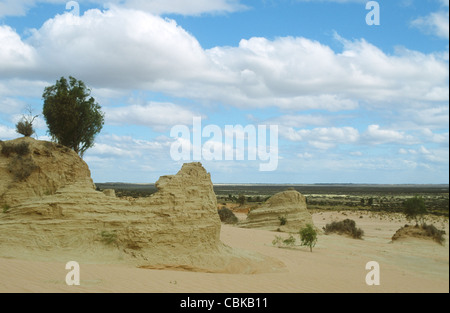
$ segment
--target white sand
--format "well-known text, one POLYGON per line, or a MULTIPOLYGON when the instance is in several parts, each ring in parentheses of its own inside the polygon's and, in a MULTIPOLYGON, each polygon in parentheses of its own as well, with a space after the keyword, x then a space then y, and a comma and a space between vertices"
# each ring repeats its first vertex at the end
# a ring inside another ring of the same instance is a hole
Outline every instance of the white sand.
MULTIPOLYGON (((245 275, 241 274, 217 274, 161 270, 140 269, 125 265, 81 264, 81 286, 66 286, 65 277, 68 272, 65 268, 65 263, 42 262, 0 258, 0 292, 139 292, 164 293, 185 292, 189 293, 216 292, 254 292, 258 293, 303 292, 449 292, 449 248, 447 235, 445 245, 441 246, 431 241, 418 239, 411 239, 390 243, 390 239, 397 229, 407 222, 398 215, 380 215, 361 213, 349 213, 345 216, 340 213, 325 212, 313 214, 314 224, 320 228, 332 220, 353 219, 365 232, 364 240, 358 240, 336 235, 320 235, 318 242, 312 253, 305 247, 290 249, 273 247, 271 242, 278 233, 249 229, 244 229, 222 225, 221 240, 229 246, 253 251, 276 258, 287 266, 283 272, 245 275), (368 286, 365 282, 366 273, 370 272, 364 268, 368 261, 377 261, 380 266, 380 286, 368 286)), ((448 221, 436 220, 435 225, 449 233, 448 221)))

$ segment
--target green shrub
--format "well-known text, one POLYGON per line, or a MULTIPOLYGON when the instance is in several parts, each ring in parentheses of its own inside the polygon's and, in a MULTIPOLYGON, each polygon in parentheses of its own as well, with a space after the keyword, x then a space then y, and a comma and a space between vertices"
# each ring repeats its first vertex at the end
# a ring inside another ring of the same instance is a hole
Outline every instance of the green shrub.
POLYGON ((286 239, 284 239, 280 236, 275 236, 275 238, 272 242, 273 245, 277 245, 279 247, 283 245, 284 246, 294 246, 296 239, 291 235, 286 239))
POLYGON ((10 206, 6 204, 4 204, 3 207, 3 213, 8 213, 10 209, 10 206))
POLYGON ((427 212, 424 200, 422 197, 416 196, 414 197, 406 200, 403 204, 404 207, 403 212, 408 220, 415 220, 416 224, 418 224, 418 220, 422 220, 421 221, 423 225, 423 217, 427 212))
POLYGON ((307 246, 309 247, 311 252, 317 241, 317 233, 313 225, 307 223, 306 227, 302 228, 299 233, 301 241, 301 245, 303 246, 307 246))
POLYGON ((278 218, 280 222, 280 226, 286 225, 287 221, 287 218, 283 216, 279 216, 278 218))
POLYGON ((219 216, 221 221, 227 224, 236 224, 238 221, 238 219, 235 215, 229 208, 224 207, 218 210, 218 212, 219 216))
POLYGON ((296 240, 291 234, 288 238, 283 240, 283 244, 287 246, 293 246, 295 244, 296 240))
POLYGON ((273 246, 274 245, 280 246, 281 245, 283 240, 281 236, 275 236, 275 238, 272 242, 273 246))
POLYGON ((356 224, 355 221, 349 219, 345 219, 345 220, 337 222, 332 222, 331 224, 327 224, 324 228, 325 234, 333 233, 344 234, 350 235, 353 238, 357 239, 361 239, 364 234, 363 230, 359 228, 356 228, 356 224))
POLYGON ((116 231, 108 232, 110 231, 102 231, 100 235, 101 235, 102 239, 103 242, 109 245, 109 244, 116 243, 117 240, 117 236, 116 231))

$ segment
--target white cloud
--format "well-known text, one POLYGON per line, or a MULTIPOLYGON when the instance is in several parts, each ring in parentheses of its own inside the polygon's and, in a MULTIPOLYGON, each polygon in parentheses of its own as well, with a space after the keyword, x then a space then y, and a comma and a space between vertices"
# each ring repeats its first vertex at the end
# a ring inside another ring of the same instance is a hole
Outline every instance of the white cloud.
POLYGON ((363 99, 367 103, 374 102, 386 105, 398 102, 407 104, 411 101, 448 101, 448 63, 437 55, 420 53, 399 48, 396 55, 388 55, 364 40, 349 41, 335 35, 344 47, 343 53, 336 53, 329 47, 318 42, 303 38, 284 37, 271 40, 264 38, 253 38, 241 41, 238 47, 216 47, 206 51, 212 60, 236 82, 228 85, 223 83, 221 90, 214 90, 214 85, 205 96, 211 97, 212 90, 222 99, 241 107, 256 107, 275 106, 292 110, 319 109, 333 110, 354 109, 358 107, 358 99, 363 99))
POLYGON ((16 138, 20 136, 15 130, 15 129, 9 127, 5 125, 1 125, 0 123, 0 140, 8 140, 16 138))
POLYGON ((447 0, 447 10, 445 11, 433 12, 426 16, 418 18, 411 22, 412 26, 417 28, 428 34, 432 34, 438 37, 445 39, 449 39, 449 19, 448 4, 447 0))
POLYGON ((165 138, 157 139, 152 141, 135 139, 129 136, 120 136, 113 134, 108 135, 102 135, 97 138, 94 146, 86 152, 86 156, 92 158, 98 158, 102 159, 109 158, 125 158, 132 160, 162 159, 165 157, 165 153, 169 151, 169 147, 172 141, 165 138))
POLYGON ((368 105, 373 104, 386 107, 394 103, 406 106, 412 101, 434 102, 439 101, 448 101, 448 61, 439 54, 425 54, 414 51, 398 50, 395 55, 388 55, 364 40, 348 41, 336 35, 344 50, 338 54, 328 46, 306 38, 283 37, 270 40, 263 38, 252 38, 241 41, 238 47, 220 47, 204 50, 196 39, 173 21, 140 11, 113 7, 107 11, 88 10, 80 18, 68 13, 51 18, 39 29, 33 31, 31 37, 24 41, 9 27, 0 28, 7 43, 6 47, 0 46, 2 76, 30 80, 38 77, 42 80, 51 80, 69 73, 96 89, 148 90, 165 93, 174 96, 247 108, 277 107, 289 112, 315 109, 331 111, 356 110, 362 100, 368 105), (20 53, 14 54, 15 48, 20 53))
MULTIPOLYGON (((33 46, 38 56, 39 67, 27 71, 29 76, 38 74, 49 79, 69 73, 95 87, 137 89, 156 88, 181 88, 185 80, 193 79, 198 82, 207 79, 214 79, 211 75, 211 64, 197 40, 173 21, 139 11, 113 7, 109 10, 102 12, 97 9, 86 11, 83 16, 78 17, 69 13, 58 15, 44 23, 40 29, 32 31, 32 35, 27 41, 28 45, 33 46)), ((16 64, 11 60, 5 60, 9 63, 16 64)))
POLYGON ((145 105, 136 105, 138 104, 113 108, 104 108, 106 120, 106 123, 117 125, 140 125, 149 127, 159 131, 165 131, 176 125, 192 125, 194 116, 200 116, 181 106, 170 103, 161 103, 151 102, 145 105))
POLYGON ((23 101, 13 98, 6 97, 4 98, 0 98, 0 112, 9 114, 18 112, 24 108, 25 104, 23 101))
POLYGON ((0 78, 11 76, 14 76, 23 72, 31 67, 35 66, 36 58, 36 53, 33 47, 23 42, 19 35, 10 27, 6 25, 0 25, 0 78))
POLYGON ((139 156, 140 152, 138 151, 131 151, 127 150, 117 147, 106 144, 101 143, 97 143, 88 151, 90 151, 90 155, 105 156, 120 157, 130 157, 139 156))
POLYGON ((270 125, 278 125, 282 127, 288 127, 303 128, 309 126, 324 126, 330 124, 330 118, 324 116, 318 115, 304 114, 302 115, 285 115, 265 121, 265 124, 270 125))
POLYGON ((418 143, 418 140, 412 136, 396 130, 381 129, 379 125, 369 125, 367 131, 362 135, 362 139, 364 143, 369 144, 386 144, 390 143, 405 144, 411 144, 418 143))
MULTIPOLYGON (((84 5, 95 4, 100 4, 109 7, 112 5, 119 5, 128 8, 142 10, 154 14, 170 14, 193 15, 207 14, 228 13, 248 9, 245 5, 241 4, 239 0, 151 0, 76 0, 82 11, 84 5)), ((61 6, 61 14, 65 11, 67 0, 0 0, 0 17, 9 16, 24 16, 32 8, 42 4, 55 4, 61 6)))
POLYGON ((305 129, 295 130, 291 127, 280 127, 280 135, 291 141, 306 141, 312 146, 319 149, 326 150, 334 147, 338 144, 354 144, 358 142, 360 136, 358 130, 352 127, 332 127, 326 128, 326 127, 310 129, 305 129))
POLYGON ((305 153, 301 153, 297 154, 298 157, 302 159, 311 159, 315 156, 314 155, 307 152, 303 152, 305 153))
POLYGON ((159 15, 164 14, 198 15, 208 13, 226 13, 238 11, 246 9, 246 7, 237 0, 188 0, 190 1, 182 0, 125 0, 124 6, 149 12, 159 15))
POLYGON ((448 131, 444 133, 435 133, 430 130, 431 129, 425 128, 421 130, 423 137, 424 135, 424 140, 435 143, 444 144, 446 144, 448 147, 449 141, 449 133, 448 131))

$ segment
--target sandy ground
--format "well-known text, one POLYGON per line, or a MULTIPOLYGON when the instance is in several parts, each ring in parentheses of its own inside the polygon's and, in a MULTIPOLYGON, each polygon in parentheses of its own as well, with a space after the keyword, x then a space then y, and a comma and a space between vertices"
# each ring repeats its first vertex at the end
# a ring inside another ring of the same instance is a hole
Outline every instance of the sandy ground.
MULTIPOLYGON (((324 212, 313 214, 314 223, 319 228, 332 221, 348 218, 354 219, 359 227, 365 231, 364 240, 357 240, 337 235, 320 235, 312 254, 307 247, 296 247, 292 249, 274 247, 271 242, 278 233, 249 229, 242 229, 232 226, 222 225, 221 240, 229 246, 258 252, 262 254, 274 257, 283 262, 286 266, 282 272, 246 275, 238 274, 216 274, 161 270, 139 269, 124 265, 80 264, 81 286, 67 286, 64 280, 68 271, 63 263, 38 262, 0 258, 0 292, 139 292, 162 293, 216 293, 220 292, 247 293, 342 292, 360 293, 387 292, 449 292, 449 254, 448 235, 444 247, 428 240, 410 239, 390 243, 392 235, 407 222, 399 215, 381 215, 357 212, 351 213, 324 212), (368 286, 365 281, 366 276, 370 271, 365 268, 368 261, 377 261, 380 267, 380 286, 368 286)), ((449 233, 448 220, 434 220, 435 225, 449 233)))

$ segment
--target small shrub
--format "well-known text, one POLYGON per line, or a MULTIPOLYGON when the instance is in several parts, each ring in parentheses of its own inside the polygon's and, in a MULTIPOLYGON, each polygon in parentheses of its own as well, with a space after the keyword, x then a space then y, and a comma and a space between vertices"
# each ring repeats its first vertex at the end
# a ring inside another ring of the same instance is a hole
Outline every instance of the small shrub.
POLYGON ((1 142, 1 152, 5 157, 9 157, 14 153, 18 155, 19 156, 24 156, 29 154, 30 152, 28 143, 22 142, 24 143, 16 144, 1 142))
POLYGON ((291 235, 286 239, 284 239, 280 236, 275 236, 275 238, 272 242, 272 244, 277 246, 280 247, 282 246, 291 247, 295 245, 296 239, 291 235))
POLYGON ((20 120, 16 125, 16 132, 26 137, 30 137, 35 132, 33 128, 32 122, 31 122, 27 120, 20 120))
POLYGON ((279 216, 278 218, 280 222, 280 226, 286 225, 287 221, 287 218, 283 216, 279 216))
POLYGON ((1 142, 1 152, 5 157, 9 157, 13 152, 13 146, 12 144, 8 144, 4 142, 1 142))
POLYGON ((304 246, 309 246, 311 253, 313 248, 317 242, 317 233, 312 224, 307 224, 306 227, 302 228, 299 233, 301 241, 301 245, 304 246))
POLYGON ((15 181, 23 181, 27 179, 35 170, 39 168, 30 157, 26 158, 25 158, 21 156, 16 156, 9 164, 8 169, 14 176, 15 181))
POLYGON ((446 231, 437 229, 434 225, 427 225, 425 222, 421 227, 426 233, 426 235, 432 238, 438 243, 442 245, 444 244, 445 240, 444 236, 446 231))
POLYGON ((295 244, 296 240, 291 234, 288 238, 283 240, 283 244, 287 246, 293 246, 295 244))
POLYGON ((359 228, 356 228, 356 224, 355 221, 349 219, 345 219, 345 220, 337 222, 332 222, 331 224, 327 224, 324 228, 325 234, 333 233, 344 234, 350 235, 353 238, 357 239, 361 239, 364 234, 363 230, 359 228))
POLYGON ((272 242, 273 246, 274 245, 280 246, 283 241, 282 237, 280 236, 275 236, 275 238, 272 242))
POLYGON ((15 145, 15 152, 16 152, 18 156, 25 156, 29 154, 30 154, 29 146, 28 143, 27 143, 24 142, 17 145, 15 145))
POLYGON ((219 216, 221 221, 227 224, 236 224, 238 221, 238 219, 235 215, 229 208, 224 207, 218 210, 218 212, 219 216))
POLYGON ((3 206, 3 210, 2 208, 3 212, 4 213, 8 213, 10 209, 10 206, 6 204, 4 205, 3 206))
POLYGON ((110 245, 108 244, 116 243, 117 239, 117 235, 115 231, 111 232, 106 231, 102 231, 101 233, 102 241, 107 244, 110 245))

